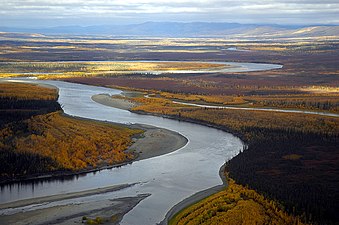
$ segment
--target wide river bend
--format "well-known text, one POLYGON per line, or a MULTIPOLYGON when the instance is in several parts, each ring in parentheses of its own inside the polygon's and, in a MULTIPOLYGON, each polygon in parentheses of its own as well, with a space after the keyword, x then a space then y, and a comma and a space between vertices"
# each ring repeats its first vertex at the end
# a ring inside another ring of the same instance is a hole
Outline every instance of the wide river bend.
MULTIPOLYGON (((128 111, 105 106, 97 103, 90 98, 94 95, 103 93, 112 95, 120 93, 120 90, 57 81, 17 79, 16 81, 40 83, 56 86, 59 90, 59 102, 66 114, 79 117, 122 123, 133 123, 146 124, 163 128, 178 132, 188 139, 188 143, 180 149, 168 154, 135 162, 124 166, 73 177, 72 179, 60 179, 42 180, 34 182, 20 182, 13 184, 1 186, 0 195, 0 203, 12 202, 14 201, 58 194, 70 193, 115 185, 137 183, 133 186, 118 191, 82 198, 37 205, 26 206, 21 208, 7 209, 0 210, 0 216, 30 210, 67 204, 78 201, 95 201, 101 198, 111 199, 134 196, 141 194, 151 194, 124 216, 121 224, 142 225, 156 224, 162 221, 169 210, 184 199, 196 193, 222 184, 218 171, 225 162, 235 156, 243 147, 242 141, 233 135, 217 129, 190 123, 152 116, 135 114, 128 111)), ((250 66, 246 63, 244 68, 273 69, 269 64, 257 64, 250 66)))

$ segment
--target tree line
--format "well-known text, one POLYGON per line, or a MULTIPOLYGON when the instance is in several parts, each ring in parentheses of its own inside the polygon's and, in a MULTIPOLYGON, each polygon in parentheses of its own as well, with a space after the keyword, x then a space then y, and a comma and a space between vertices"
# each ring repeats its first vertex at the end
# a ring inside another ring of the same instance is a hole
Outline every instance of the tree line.
POLYGON ((339 153, 337 147, 339 143, 339 118, 314 115, 306 115, 294 113, 288 113, 219 109, 187 107, 172 104, 164 99, 134 99, 144 104, 133 108, 137 111, 144 111, 157 114, 165 114, 181 120, 193 121, 214 126, 231 132, 241 137, 245 141, 246 145, 242 152, 227 163, 228 175, 238 183, 255 190, 269 198, 280 202, 290 214, 301 217, 303 221, 315 224, 335 224, 339 219, 336 210, 339 206, 339 192, 338 188, 339 182, 338 165, 339 153))

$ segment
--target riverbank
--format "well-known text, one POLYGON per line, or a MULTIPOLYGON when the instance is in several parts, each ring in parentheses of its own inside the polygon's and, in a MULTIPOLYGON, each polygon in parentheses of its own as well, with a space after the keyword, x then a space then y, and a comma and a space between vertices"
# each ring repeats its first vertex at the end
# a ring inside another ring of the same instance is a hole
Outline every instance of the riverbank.
MULTIPOLYGON (((131 109, 138 103, 134 103, 126 99, 120 98, 116 98, 112 96, 100 94, 101 95, 96 95, 92 96, 92 100, 96 101, 96 102, 107 106, 119 108, 120 107, 129 105, 130 106, 123 109, 131 111, 134 113, 145 115, 159 116, 164 118, 176 120, 181 120, 187 122, 194 123, 214 128, 222 130, 227 132, 231 132, 227 127, 222 126, 188 118, 184 118, 176 116, 153 113, 150 113, 142 111, 136 111, 131 109)), ((219 169, 219 175, 224 184, 216 186, 197 193, 185 199, 174 206, 170 210, 166 215, 164 219, 160 224, 162 225, 166 225, 172 217, 187 207, 202 200, 203 199, 224 189, 227 185, 227 181, 225 175, 225 164, 219 169)), ((241 136, 238 132, 235 136, 241 136)), ((234 131, 231 133, 235 133, 234 131)))
POLYGON ((124 184, 120 185, 116 185, 108 187, 95 189, 71 193, 61 194, 49 196, 40 197, 31 199, 26 199, 7 203, 1 204, 0 205, 0 209, 13 208, 24 207, 22 206, 41 204, 48 202, 66 200, 74 198, 77 198, 84 197, 97 194, 101 194, 116 191, 121 190, 125 188, 133 186, 135 184, 124 184))
POLYGON ((124 184, 109 187, 73 193, 56 195, 24 200, 19 201, 2 205, 0 209, 7 208, 1 216, 1 224, 37 224, 59 224, 63 225, 70 224, 82 224, 87 222, 89 225, 93 221, 100 221, 100 223, 114 225, 119 224, 125 214, 135 207, 138 203, 149 196, 149 194, 140 194, 133 197, 114 198, 111 194, 103 198, 98 197, 101 195, 108 194, 111 192, 118 191, 132 186, 135 184, 124 184), (95 195, 99 196, 94 199, 90 197, 95 196, 95 195))
POLYGON ((9 185, 16 182, 32 182, 40 180, 58 179, 62 180, 67 179, 71 179, 75 176, 95 172, 106 169, 123 166, 139 160, 150 158, 166 154, 179 149, 186 145, 188 141, 184 136, 175 132, 166 129, 140 124, 134 124, 130 125, 108 122, 99 122, 95 120, 87 119, 79 117, 70 116, 61 112, 61 116, 68 118, 86 122, 104 124, 125 128, 143 130, 144 132, 133 137, 132 138, 132 144, 124 151, 127 153, 131 153, 134 155, 133 159, 119 163, 98 165, 98 167, 90 167, 78 170, 61 170, 50 172, 21 176, 9 179, 4 179, 0 181, 0 185, 9 185))
POLYGON ((134 102, 126 100, 127 99, 118 98, 114 98, 107 94, 100 94, 92 96, 92 100, 98 103, 108 106, 116 108, 125 110, 129 110, 134 107, 138 106, 138 104, 134 102))
MULTIPOLYGON (((154 157, 167 154, 177 150, 183 147, 188 143, 188 139, 182 135, 176 132, 170 130, 149 125, 141 124, 131 124, 129 125, 111 122, 106 122, 101 121, 98 123, 105 123, 125 127, 132 129, 137 129, 145 131, 140 135, 138 135, 132 138, 133 143, 126 151, 134 154, 135 158, 127 162, 113 165, 108 165, 93 169, 80 172, 76 174, 80 174, 118 167, 137 161, 154 157)), ((78 119, 80 120, 98 122, 98 121, 90 119, 78 117, 70 116, 66 114, 62 114, 65 116, 78 119)), ((115 101, 114 100, 110 103, 105 104, 99 103, 104 105, 114 107, 113 105, 117 102, 121 102, 124 100, 115 101)), ((103 98, 106 102, 110 101, 106 98, 103 98)))
MULTIPOLYGON (((137 195, 132 197, 114 198, 114 192, 133 186, 135 184, 123 184, 114 186, 83 191, 79 192, 55 195, 35 198, 0 204, 1 216, 1 223, 8 224, 81 224, 84 222, 97 219, 106 223, 104 224, 118 224, 126 213, 132 209, 141 201, 150 195, 148 194, 137 195), (104 199, 92 201, 82 200, 102 195, 111 195, 112 199, 104 199), (82 217, 87 219, 83 221, 82 217)), ((135 160, 139 160, 153 157, 169 153, 182 147, 187 144, 187 139, 178 133, 168 130, 142 124, 124 125, 119 126, 124 126, 134 129, 141 129, 145 132, 133 138, 133 143, 127 150, 135 155, 135 160)), ((60 178, 61 180, 74 177, 75 174, 82 174, 124 165, 131 162, 122 163, 117 165, 110 165, 88 170, 84 170, 75 172, 69 171, 37 176, 37 177, 32 176, 26 180, 56 179, 60 178)), ((71 117, 76 119, 90 121, 90 119, 71 117)), ((64 114, 63 116, 72 117, 64 114)))
POLYGON ((172 131, 166 129, 140 124, 136 124, 134 125, 130 125, 131 128, 135 128, 145 130, 141 138, 137 138, 134 142, 128 149, 127 151, 136 154, 136 158, 132 161, 136 161, 140 160, 154 157, 170 153, 183 147, 187 144, 188 140, 182 135, 172 131))
POLYGON ((223 190, 227 185, 227 179, 225 175, 225 164, 220 168, 219 173, 219 175, 223 183, 222 185, 219 185, 197 193, 185 199, 174 206, 168 212, 165 217, 163 221, 161 221, 159 225, 168 225, 170 220, 176 215, 184 209, 206 198, 223 190))
MULTIPOLYGON (((128 149, 128 151, 137 154, 135 160, 139 160, 149 158, 166 154, 181 148, 187 144, 188 140, 183 136, 175 132, 166 129, 140 124, 127 125, 130 128, 140 129, 145 131, 141 138, 136 138, 133 140, 134 142, 128 149)), ((126 99, 120 98, 115 98, 105 94, 100 94, 92 96, 92 100, 100 104, 112 107, 126 110, 130 110, 139 104, 126 99)))
POLYGON ((125 152, 134 154, 134 158, 121 163, 110 164, 106 164, 93 168, 87 168, 75 171, 67 170, 57 171, 24 176, 13 179, 9 179, 0 181, 1 185, 11 184, 17 182, 27 182, 40 180, 57 179, 63 180, 68 178, 72 179, 72 177, 80 175, 123 166, 140 160, 154 157, 170 153, 184 147, 188 141, 185 137, 178 133, 165 129, 142 124, 133 124, 129 125, 110 122, 105 122, 99 121, 78 117, 70 116, 62 112, 62 116, 82 121, 87 121, 95 123, 106 124, 134 129, 143 130, 143 133, 132 137, 132 143, 125 151, 125 152))
MULTIPOLYGON (((97 219, 106 223, 104 224, 118 224, 124 215, 133 208, 141 201, 149 196, 149 194, 142 194, 130 197, 114 198, 114 192, 133 186, 135 184, 124 184, 115 186, 100 188, 78 192, 27 199, 8 203, 0 204, 1 218, 0 224, 29 224, 79 224, 97 219), (113 199, 106 199, 96 200, 97 196, 100 198, 109 195, 113 199), (95 196, 95 201, 81 200, 84 199, 93 199, 95 196)), ((24 179, 14 181, 31 181, 51 179, 58 179, 63 180, 68 178, 72 179, 76 175, 88 173, 110 168, 121 166, 134 161, 153 157, 169 153, 181 148, 187 144, 188 140, 183 136, 175 132, 169 130, 147 125, 137 124, 128 125, 109 122, 100 122, 95 120, 71 116, 63 113, 59 113, 64 117, 86 122, 112 125, 135 129, 143 130, 145 132, 132 136, 133 143, 126 151, 134 154, 135 158, 131 161, 112 165, 101 166, 101 167, 73 172, 74 171, 59 171, 55 173, 33 175, 24 179)))
MULTIPOLYGON (((96 166, 88 166, 83 168, 65 169, 43 172, 31 172, 29 171, 22 174, 18 174, 14 177, 2 177, 0 180, 0 184, 8 184, 23 181, 31 181, 47 179, 67 179, 77 175, 103 170, 128 164, 134 161, 153 157, 169 153, 185 146, 188 141, 185 137, 169 130, 139 124, 127 125, 124 124, 107 122, 108 127, 112 125, 118 127, 143 131, 143 133, 131 136, 133 143, 124 147, 128 147, 125 152, 128 153, 133 153, 128 155, 132 156, 120 162, 109 163, 104 161, 96 166)), ((85 122, 90 125, 98 125, 102 126, 106 122, 100 122, 79 117, 70 116, 60 111, 58 114, 60 118, 71 120, 76 124, 71 125, 76 127, 77 119, 79 123, 85 122)), ((48 84, 17 84, 2 80, 1 83, 3 83, 14 86, 20 85, 24 87, 31 85, 33 87, 47 88, 58 92, 59 90, 56 86, 48 84)), ((126 92, 125 94, 129 96, 135 95, 136 93, 132 93, 126 92)), ((100 95, 99 97, 108 98, 104 95, 100 95)), ((58 95, 55 93, 55 102, 58 95)), ((56 125, 54 124, 49 124, 48 127, 56 125)), ((64 124, 59 124, 60 126, 64 126, 64 124)), ((90 134, 88 138, 94 135, 90 134)), ((38 97, 45 95, 41 94, 38 97)), ((18 83, 22 81, 15 81, 18 83)), ((134 106, 136 104, 130 103, 134 106)))

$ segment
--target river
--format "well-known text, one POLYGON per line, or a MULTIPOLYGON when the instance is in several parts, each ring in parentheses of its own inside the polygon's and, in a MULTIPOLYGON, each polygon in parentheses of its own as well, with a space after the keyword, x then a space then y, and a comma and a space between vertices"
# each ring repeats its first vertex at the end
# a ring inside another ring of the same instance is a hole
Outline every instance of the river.
POLYGON ((161 221, 170 208, 185 198, 205 189, 222 184, 218 172, 220 167, 227 160, 236 155, 243 146, 241 141, 232 135, 219 130, 199 125, 151 116, 138 115, 130 112, 101 105, 92 101, 91 96, 102 93, 113 94, 121 93, 120 91, 111 89, 56 81, 36 81, 40 83, 53 85, 59 88, 59 102, 62 106, 65 113, 76 116, 93 119, 123 123, 136 123, 147 124, 172 130, 180 133, 190 140, 187 145, 179 150, 169 154, 149 159, 138 161, 128 165, 85 175, 69 180, 61 180, 57 179, 30 183, 19 183, 2 186, 0 196, 1 203, 9 202, 17 200, 79 191, 121 184, 138 182, 135 186, 101 196, 107 198, 116 198, 150 193, 151 195, 140 203, 124 217, 122 224, 155 224, 161 221))
MULTIPOLYGON (((124 216, 121 224, 142 225, 156 224, 162 221, 169 210, 184 199, 196 193, 222 184, 218 171, 225 162, 235 156, 243 147, 242 141, 233 135, 220 130, 196 124, 178 121, 159 117, 135 114, 127 111, 109 107, 96 103, 90 98, 94 95, 103 93, 113 95, 122 91, 112 89, 57 81, 23 80, 17 79, 17 81, 39 83, 56 86, 59 90, 59 102, 66 114, 85 118, 122 123, 132 123, 147 124, 175 131, 189 139, 187 145, 178 150, 168 154, 135 162, 124 166, 73 177, 69 179, 53 179, 30 182, 20 182, 1 186, 0 195, 0 202, 3 203, 58 194, 69 193, 122 184, 136 184, 128 188, 113 192, 82 198, 29 206, 18 208, 0 210, 0 215, 14 214, 19 212, 73 203, 77 201, 95 201, 101 198, 110 199, 132 196, 136 196, 140 194, 151 194, 124 216)), ((256 67, 271 69, 273 68, 267 64, 247 66, 243 66, 252 69, 256 67)))

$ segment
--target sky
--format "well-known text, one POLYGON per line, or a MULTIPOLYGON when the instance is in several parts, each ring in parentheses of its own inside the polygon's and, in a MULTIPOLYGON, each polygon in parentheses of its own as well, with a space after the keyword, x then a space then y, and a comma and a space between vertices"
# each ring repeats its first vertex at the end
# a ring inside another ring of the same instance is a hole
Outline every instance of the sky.
POLYGON ((70 25, 91 26, 89 25, 130 24, 135 24, 149 21, 162 22, 233 22, 247 24, 273 24, 292 25, 339 24, 339 0, 224 0, 134 0, 0 0, 0 26, 11 27, 46 27, 70 25))

